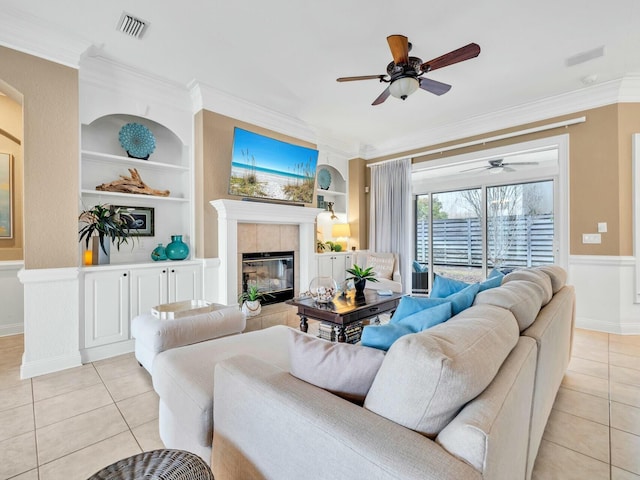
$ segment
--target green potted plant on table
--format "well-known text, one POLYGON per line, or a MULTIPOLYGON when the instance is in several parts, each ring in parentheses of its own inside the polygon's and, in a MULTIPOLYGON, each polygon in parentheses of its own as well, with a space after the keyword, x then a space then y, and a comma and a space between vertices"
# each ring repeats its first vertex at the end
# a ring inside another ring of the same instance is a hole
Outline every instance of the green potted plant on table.
POLYGON ((134 218, 127 213, 122 212, 120 208, 114 208, 108 205, 95 205, 89 209, 82 211, 79 217, 79 222, 85 225, 79 231, 79 242, 85 241, 87 250, 89 250, 89 244, 93 241, 92 250, 92 264, 109 264, 110 244, 113 242, 118 250, 122 244, 127 244, 132 235, 129 225, 133 224, 134 218))
POLYGON ((261 300, 268 297, 274 297, 271 294, 260 291, 257 285, 249 285, 246 290, 239 295, 238 300, 242 305, 241 310, 245 315, 250 317, 255 316, 261 313, 261 300))
POLYGON ((367 280, 374 282, 379 282, 374 271, 372 267, 363 268, 355 264, 350 268, 345 271, 351 275, 347 280, 353 280, 357 296, 362 296, 364 293, 364 289, 366 285, 367 280))

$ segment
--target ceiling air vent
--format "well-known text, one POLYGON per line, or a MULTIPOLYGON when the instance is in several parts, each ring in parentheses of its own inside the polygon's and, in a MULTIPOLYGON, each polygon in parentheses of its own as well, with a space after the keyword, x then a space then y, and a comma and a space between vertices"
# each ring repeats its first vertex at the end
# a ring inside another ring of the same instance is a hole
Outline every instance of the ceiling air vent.
POLYGON ((141 19, 135 17, 125 12, 123 12, 117 26, 117 30, 135 38, 141 38, 146 30, 148 26, 148 22, 141 19))

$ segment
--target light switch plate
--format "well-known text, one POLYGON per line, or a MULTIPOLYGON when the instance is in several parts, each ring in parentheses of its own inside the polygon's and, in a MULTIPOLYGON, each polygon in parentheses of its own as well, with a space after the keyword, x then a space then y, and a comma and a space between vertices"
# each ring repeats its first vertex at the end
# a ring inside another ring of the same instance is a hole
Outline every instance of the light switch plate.
POLYGON ((585 244, 600 244, 601 242, 601 236, 598 232, 594 234, 583 234, 582 239, 582 243, 585 244))
POLYGON ((598 225, 598 232, 601 233, 606 233, 607 231, 607 223, 605 222, 599 222, 598 225))

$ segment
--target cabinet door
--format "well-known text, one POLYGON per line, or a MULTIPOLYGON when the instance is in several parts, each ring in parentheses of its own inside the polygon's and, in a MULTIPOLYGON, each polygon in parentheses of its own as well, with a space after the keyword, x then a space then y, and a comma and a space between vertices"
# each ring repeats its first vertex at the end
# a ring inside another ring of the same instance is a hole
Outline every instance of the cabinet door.
POLYGON ((168 267, 169 274, 168 278, 169 302, 176 302, 190 300, 202 299, 202 269, 200 265, 175 265, 173 264, 168 267))
POLYGON ((333 263, 333 277, 335 281, 339 284, 343 282, 348 275, 346 271, 347 268, 351 268, 352 264, 351 255, 347 254, 348 255, 339 255, 335 256, 333 263))
POLYGON ((326 276, 333 277, 333 262, 334 256, 330 254, 322 254, 317 256, 318 266, 318 276, 326 276))
POLYGON ((127 271, 108 271, 104 272, 93 272, 84 274, 85 300, 84 316, 85 328, 85 348, 113 343, 129 339, 129 285, 130 279, 127 271))
POLYGON ((158 267, 133 269, 131 271, 131 318, 144 313, 149 313, 152 307, 163 304, 168 302, 168 279, 168 266, 163 265, 158 267))

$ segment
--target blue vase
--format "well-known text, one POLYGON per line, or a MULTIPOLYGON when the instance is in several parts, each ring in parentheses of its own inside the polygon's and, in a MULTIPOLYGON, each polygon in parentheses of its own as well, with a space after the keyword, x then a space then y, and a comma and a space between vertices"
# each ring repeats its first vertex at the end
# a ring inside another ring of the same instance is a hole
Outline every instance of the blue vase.
POLYGON ((160 261, 167 260, 167 256, 166 254, 165 247, 161 244, 163 243, 159 243, 157 247, 152 251, 151 255, 151 259, 154 261, 160 261))
POLYGON ((189 248, 187 244, 182 241, 182 235, 171 235, 171 241, 165 248, 166 257, 171 260, 183 260, 187 258, 189 254, 189 248))

